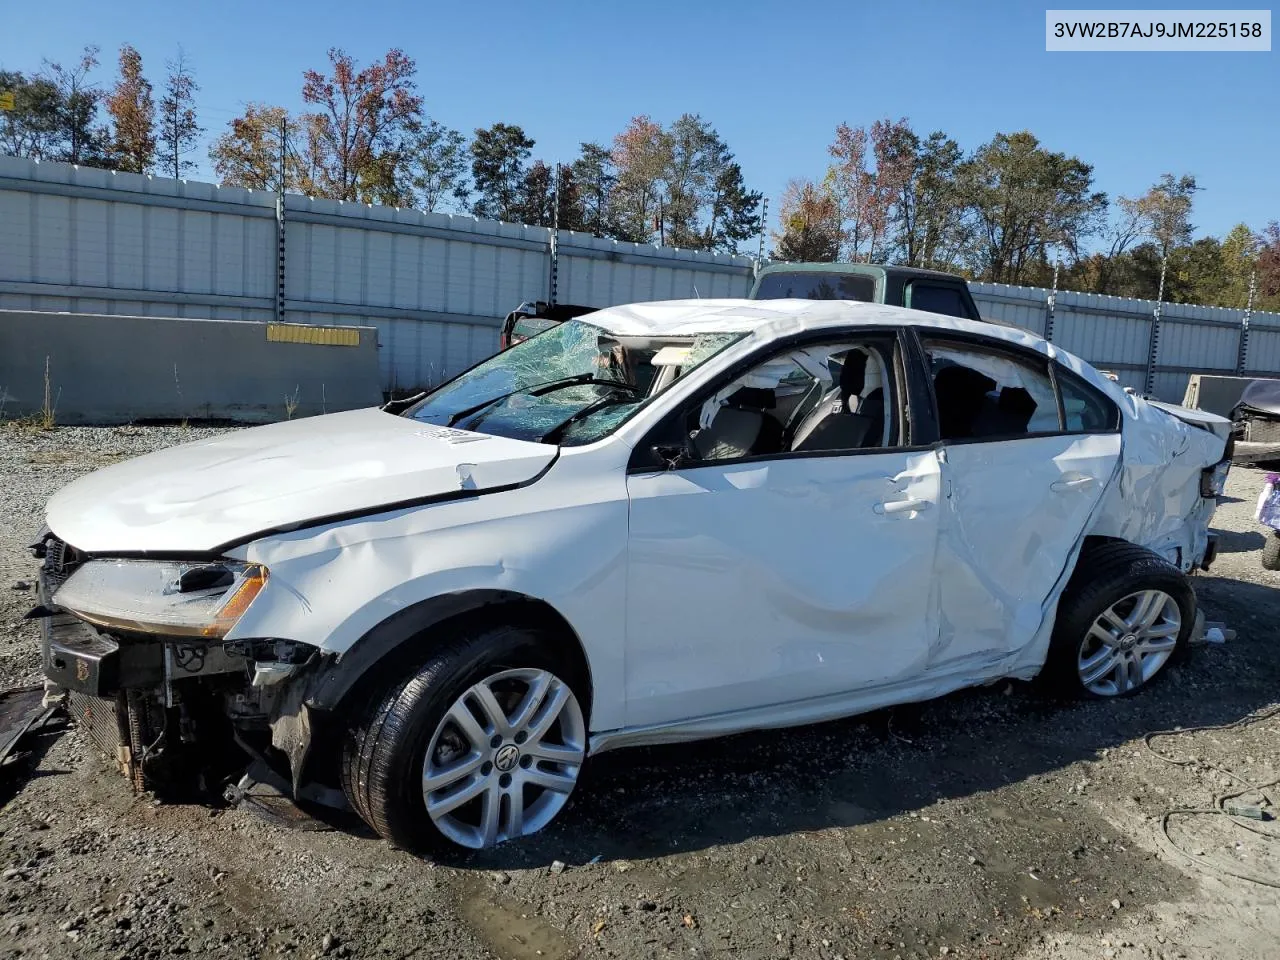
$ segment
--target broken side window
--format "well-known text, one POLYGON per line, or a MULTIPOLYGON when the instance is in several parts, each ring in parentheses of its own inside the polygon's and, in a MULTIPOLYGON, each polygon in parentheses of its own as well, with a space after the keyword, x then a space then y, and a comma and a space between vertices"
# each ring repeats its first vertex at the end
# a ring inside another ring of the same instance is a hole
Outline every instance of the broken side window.
POLYGON ((1032 361, 1001 352, 967 344, 925 340, 923 345, 929 360, 938 416, 940 436, 942 440, 1009 439, 1026 436, 1061 432, 1056 396, 1046 361, 1032 361))

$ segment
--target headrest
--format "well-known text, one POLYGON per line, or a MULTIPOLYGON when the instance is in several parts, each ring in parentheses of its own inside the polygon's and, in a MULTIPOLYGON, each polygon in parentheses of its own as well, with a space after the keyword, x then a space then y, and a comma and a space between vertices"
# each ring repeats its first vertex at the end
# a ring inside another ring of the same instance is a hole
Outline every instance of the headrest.
POLYGON ((777 401, 775 390, 771 389, 752 387, 741 387, 725 399, 725 403, 730 406, 757 410, 776 409, 777 401))
POLYGON ((841 394, 847 397, 860 394, 864 385, 869 355, 861 350, 851 349, 845 354, 845 358, 841 367, 839 383, 841 394))
POLYGON ((1030 416, 1037 409, 1037 404, 1028 390, 1020 387, 1005 387, 1000 392, 998 402, 999 409, 1014 414, 1030 416))
POLYGON ((983 395, 996 388, 997 381, 971 368, 955 364, 941 368, 935 376, 935 389, 945 388, 970 394, 983 395))

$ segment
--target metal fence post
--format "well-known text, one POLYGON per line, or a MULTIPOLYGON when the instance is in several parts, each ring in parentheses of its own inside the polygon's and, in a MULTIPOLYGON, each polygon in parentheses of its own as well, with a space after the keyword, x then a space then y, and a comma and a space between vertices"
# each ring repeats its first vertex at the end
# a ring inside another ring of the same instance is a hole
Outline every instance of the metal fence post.
POLYGON ((1159 336, 1162 307, 1163 295, 1167 269, 1167 256, 1162 259, 1162 267, 1158 295, 1153 314, 1145 379, 1144 395, 1150 397, 1154 392, 1154 382, 1156 363, 1159 346, 1159 336))
POLYGON ((286 248, 285 192, 286 188, 288 142, 287 119, 282 118, 279 133, 279 177, 276 207, 277 247, 275 320, 284 323, 285 313, 286 248))
POLYGON ((1246 308, 1241 321, 1236 369, 1237 376, 1245 373, 1247 362, 1249 330, 1256 289, 1256 269, 1251 275, 1246 308))
POLYGON ((284 322, 285 314, 286 254, 286 238, 285 199, 283 193, 277 195, 276 213, 277 235, 276 290, 275 318, 277 322, 284 322))
POLYGON ((560 188, 560 165, 557 160, 555 179, 553 189, 553 208, 552 215, 553 223, 550 229, 548 244, 549 262, 548 289, 548 303, 554 306, 557 302, 558 286, 558 247, 560 188))
POLYGON ((554 229, 550 231, 548 244, 549 260, 548 293, 548 303, 553 305, 557 303, 558 273, 558 264, 557 233, 554 229))
POLYGON ((1058 287, 1060 261, 1055 259, 1052 287, 1046 300, 1045 330, 1044 339, 1052 343, 1056 308, 1056 295, 1058 287))

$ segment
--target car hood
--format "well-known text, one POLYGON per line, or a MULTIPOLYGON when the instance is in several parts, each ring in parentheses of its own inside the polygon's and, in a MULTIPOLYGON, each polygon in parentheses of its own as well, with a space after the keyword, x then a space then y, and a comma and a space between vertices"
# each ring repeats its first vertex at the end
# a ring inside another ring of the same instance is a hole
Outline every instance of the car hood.
POLYGON ((350 515, 404 507, 442 497, 504 489, 535 480, 558 455, 555 446, 438 427, 370 408, 246 429, 153 453, 96 471, 65 486, 48 502, 46 522, 55 535, 82 551, 99 554, 147 552, 208 552, 252 539, 257 535, 350 515))

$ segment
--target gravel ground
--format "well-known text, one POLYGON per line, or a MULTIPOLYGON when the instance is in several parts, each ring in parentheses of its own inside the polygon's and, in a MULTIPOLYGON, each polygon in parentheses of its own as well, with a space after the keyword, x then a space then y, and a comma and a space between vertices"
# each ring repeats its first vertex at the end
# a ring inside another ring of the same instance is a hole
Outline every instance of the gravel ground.
MULTIPOLYGON (((23 762, 0 771, 0 956, 49 957, 281 956, 566 958, 703 957, 1243 958, 1280 956, 1280 893, 1227 875, 1245 872, 1280 883, 1280 845, 1219 816, 1175 815, 1166 840, 1159 823, 1171 808, 1206 808, 1218 794, 1280 777, 1280 716, 1237 724, 1280 703, 1280 671, 1273 650, 1280 615, 1280 578, 1260 568, 1261 534, 1250 517, 1262 474, 1236 468, 1215 522, 1226 544, 1212 575, 1195 578, 1206 613, 1238 629, 1236 641, 1195 651, 1139 696, 1119 703, 1049 703, 1019 684, 1006 684, 816 727, 605 755, 589 765, 574 801, 554 826, 535 838, 448 863, 423 862, 391 848, 348 819, 307 831, 262 818, 251 810, 156 804, 133 796, 76 729, 41 738, 23 762), (1185 732, 1144 742, 1156 730, 1235 723, 1231 729, 1185 732)), ((135 454, 213 434, 197 428, 62 428, 50 434, 0 428, 0 687, 38 678, 37 630, 20 620, 34 596, 9 586, 33 575, 34 563, 23 548, 40 526, 42 504, 61 484, 88 470, 135 454)), ((1280 836, 1277 823, 1244 822, 1280 836)))

